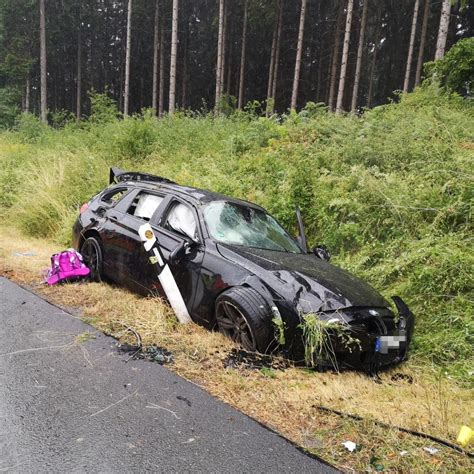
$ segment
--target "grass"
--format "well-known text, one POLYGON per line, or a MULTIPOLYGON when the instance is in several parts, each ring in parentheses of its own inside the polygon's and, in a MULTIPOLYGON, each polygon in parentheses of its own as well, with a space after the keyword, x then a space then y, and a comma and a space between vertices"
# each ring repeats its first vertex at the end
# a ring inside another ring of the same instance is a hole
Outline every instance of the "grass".
MULTIPOLYGON (((218 333, 211 333, 196 325, 179 325, 167 305, 155 298, 142 298, 120 288, 103 283, 68 284, 50 288, 42 283, 42 270, 48 266, 50 255, 57 250, 57 244, 49 240, 27 237, 3 225, 0 231, 0 273, 29 286, 55 303, 74 309, 93 326, 126 342, 135 343, 133 335, 124 329, 129 326, 139 333, 145 346, 156 344, 174 352, 174 363, 168 367, 178 374, 198 384, 217 397, 259 420, 305 448, 348 472, 375 469, 376 465, 383 465, 384 469, 400 472, 469 472, 472 465, 467 457, 433 443, 397 431, 378 427, 373 419, 431 434, 453 442, 461 425, 469 424, 474 408, 472 392, 435 366, 420 366, 412 361, 382 374, 378 382, 362 374, 349 372, 339 374, 331 372, 323 373, 291 367, 284 371, 271 369, 255 370, 224 368, 224 360, 234 345, 218 333), (362 416, 367 420, 361 422, 322 412, 315 407, 320 405, 362 416), (351 440, 361 446, 361 450, 350 454, 341 443, 351 440), (440 450, 432 456, 422 448, 431 446, 440 450)), ((79 339, 89 337, 85 332, 79 339)))
POLYGON ((254 201, 264 206, 290 230, 296 232, 295 206, 302 208, 310 245, 324 243, 331 249, 335 263, 351 271, 370 283, 387 297, 397 294, 407 301, 416 317, 416 328, 411 353, 420 365, 434 365, 472 387, 474 315, 474 280, 473 229, 474 177, 472 170, 474 151, 474 108, 472 103, 434 88, 424 87, 401 97, 400 102, 372 109, 360 117, 334 115, 309 106, 300 113, 277 118, 256 117, 245 113, 237 113, 227 118, 183 113, 157 121, 148 112, 123 120, 115 120, 116 112, 104 109, 112 105, 96 100, 93 117, 81 124, 71 123, 60 129, 47 128, 30 115, 20 117, 16 129, 0 134, 0 215, 29 235, 52 239, 62 246, 69 246, 71 229, 78 207, 107 184, 108 169, 111 165, 161 174, 183 184, 206 188, 254 201))

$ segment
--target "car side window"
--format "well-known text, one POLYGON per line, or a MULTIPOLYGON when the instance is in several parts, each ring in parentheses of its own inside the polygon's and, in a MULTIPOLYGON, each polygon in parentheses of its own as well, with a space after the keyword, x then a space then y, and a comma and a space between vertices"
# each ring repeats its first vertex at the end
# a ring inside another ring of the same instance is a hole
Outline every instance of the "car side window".
POLYGON ((128 189, 126 188, 116 188, 105 193, 101 196, 100 200, 105 203, 110 205, 114 205, 115 204, 122 199, 123 196, 127 193, 128 189))
POLYGON ((134 199, 127 212, 127 213, 139 218, 149 221, 152 216, 162 202, 164 198, 163 196, 141 192, 134 199))
POLYGON ((194 240, 198 240, 197 224, 193 213, 191 207, 181 202, 175 201, 172 206, 167 216, 163 227, 171 231, 188 237, 194 240))

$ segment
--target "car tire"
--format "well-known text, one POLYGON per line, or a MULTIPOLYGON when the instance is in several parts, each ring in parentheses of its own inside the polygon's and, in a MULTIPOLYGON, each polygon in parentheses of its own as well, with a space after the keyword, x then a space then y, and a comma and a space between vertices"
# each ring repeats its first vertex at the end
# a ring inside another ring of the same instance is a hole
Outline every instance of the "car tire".
POLYGON ((220 332, 242 346, 246 351, 264 353, 268 351, 274 341, 274 337, 271 324, 271 308, 265 299, 256 291, 250 288, 244 287, 233 287, 223 292, 216 300, 215 313, 217 326, 220 332))
POLYGON ((85 240, 81 246, 80 252, 83 258, 85 264, 90 270, 90 280, 97 282, 102 282, 102 267, 103 263, 102 254, 102 249, 99 241, 94 237, 90 237, 85 240))

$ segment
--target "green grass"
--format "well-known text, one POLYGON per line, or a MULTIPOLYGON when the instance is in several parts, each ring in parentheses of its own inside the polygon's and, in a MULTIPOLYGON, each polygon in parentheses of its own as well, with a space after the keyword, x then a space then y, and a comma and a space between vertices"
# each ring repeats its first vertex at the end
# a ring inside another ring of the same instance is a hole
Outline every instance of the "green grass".
POLYGON ((474 297, 473 214, 474 188, 473 163, 474 109, 470 102, 441 92, 434 87, 426 87, 401 97, 401 101, 368 111, 361 117, 337 116, 314 107, 278 119, 257 117, 243 113, 221 118, 200 115, 180 114, 157 121, 148 113, 118 121, 113 113, 99 109, 89 122, 68 124, 62 129, 46 128, 31 116, 22 116, 15 130, 0 134, 0 214, 28 234, 53 239, 61 246, 70 243, 71 228, 79 206, 107 184, 110 165, 160 174, 183 184, 206 188, 257 202, 265 207, 291 231, 296 232, 295 206, 302 208, 310 244, 323 243, 329 247, 336 263, 367 280, 387 297, 397 293, 408 302, 417 319, 412 356, 468 383, 473 362, 474 297))

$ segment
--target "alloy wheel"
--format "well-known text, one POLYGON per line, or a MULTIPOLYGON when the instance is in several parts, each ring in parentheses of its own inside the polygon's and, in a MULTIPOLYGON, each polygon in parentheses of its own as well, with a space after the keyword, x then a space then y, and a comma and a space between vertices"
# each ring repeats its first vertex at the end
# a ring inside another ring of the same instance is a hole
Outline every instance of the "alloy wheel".
POLYGON ((242 346, 244 348, 249 351, 256 352, 256 344, 254 336, 250 327, 248 324, 246 319, 238 307, 228 301, 222 301, 217 304, 216 317, 217 323, 220 330, 223 334, 242 346))

